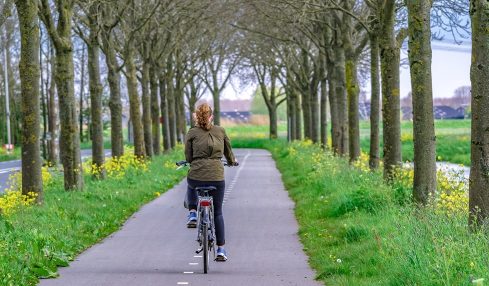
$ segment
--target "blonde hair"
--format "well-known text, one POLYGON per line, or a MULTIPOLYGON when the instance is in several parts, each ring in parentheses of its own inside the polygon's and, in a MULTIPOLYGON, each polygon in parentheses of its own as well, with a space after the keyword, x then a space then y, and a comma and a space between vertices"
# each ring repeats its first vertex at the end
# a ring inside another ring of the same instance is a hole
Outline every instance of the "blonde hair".
POLYGON ((212 110, 210 106, 206 103, 203 103, 196 108, 195 113, 195 124, 201 128, 207 131, 211 129, 212 125, 212 124, 209 119, 212 115, 212 110))

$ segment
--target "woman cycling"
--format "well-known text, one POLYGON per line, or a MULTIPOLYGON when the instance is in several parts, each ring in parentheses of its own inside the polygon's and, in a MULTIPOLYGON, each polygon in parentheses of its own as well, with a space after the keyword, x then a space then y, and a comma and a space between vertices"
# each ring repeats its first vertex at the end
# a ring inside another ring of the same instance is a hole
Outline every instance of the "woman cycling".
POLYGON ((198 198, 195 188, 205 186, 212 186, 216 187, 216 191, 211 191, 210 194, 213 198, 214 216, 217 245, 218 247, 216 261, 227 261, 226 252, 224 248, 225 240, 224 222, 222 210, 222 205, 225 191, 224 168, 221 159, 224 155, 228 164, 234 166, 238 165, 231 148, 230 142, 223 128, 212 124, 213 117, 212 110, 208 104, 205 103, 198 106, 193 116, 194 118, 195 126, 188 131, 185 144, 185 153, 186 159, 191 165, 187 178, 188 185, 187 192, 188 205, 190 212, 188 218, 187 227, 191 228, 196 227, 197 219, 196 213, 198 198))

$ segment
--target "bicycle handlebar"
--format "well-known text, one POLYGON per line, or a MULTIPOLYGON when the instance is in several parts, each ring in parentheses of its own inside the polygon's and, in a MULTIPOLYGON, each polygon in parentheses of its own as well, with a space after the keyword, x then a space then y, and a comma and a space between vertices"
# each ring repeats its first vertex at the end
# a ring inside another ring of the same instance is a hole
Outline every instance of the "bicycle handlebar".
MULTIPOLYGON (((179 167, 189 166, 190 164, 190 163, 184 160, 180 161, 174 163, 179 167)), ((220 161, 224 163, 224 166, 232 167, 233 166, 239 166, 239 165, 238 161, 231 164, 226 163, 228 162, 220 161)))

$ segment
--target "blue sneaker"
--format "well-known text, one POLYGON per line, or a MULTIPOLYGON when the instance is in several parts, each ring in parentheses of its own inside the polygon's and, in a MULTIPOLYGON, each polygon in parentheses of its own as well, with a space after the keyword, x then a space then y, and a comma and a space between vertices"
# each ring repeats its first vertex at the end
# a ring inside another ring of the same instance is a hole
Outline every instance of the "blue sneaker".
POLYGON ((218 247, 217 252, 216 261, 220 261, 223 262, 227 260, 226 249, 225 251, 224 247, 218 247))
POLYGON ((187 227, 188 228, 196 228, 197 222, 197 216, 196 212, 192 211, 191 211, 188 216, 187 227))

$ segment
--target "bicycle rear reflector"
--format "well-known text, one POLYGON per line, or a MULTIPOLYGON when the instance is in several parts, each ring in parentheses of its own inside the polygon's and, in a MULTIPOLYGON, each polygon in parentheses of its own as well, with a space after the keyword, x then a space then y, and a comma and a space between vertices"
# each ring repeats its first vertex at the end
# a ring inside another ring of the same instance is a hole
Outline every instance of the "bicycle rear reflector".
POLYGON ((207 207, 211 205, 211 201, 209 200, 201 200, 200 202, 200 206, 207 207))

